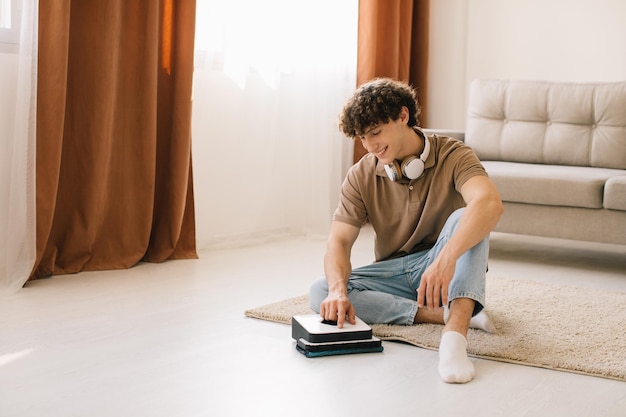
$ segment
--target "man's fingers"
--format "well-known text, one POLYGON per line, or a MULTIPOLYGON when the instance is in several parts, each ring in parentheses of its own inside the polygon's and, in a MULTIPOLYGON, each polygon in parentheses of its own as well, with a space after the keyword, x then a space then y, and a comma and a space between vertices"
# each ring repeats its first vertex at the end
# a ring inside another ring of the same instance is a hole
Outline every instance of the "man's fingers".
POLYGON ((336 322, 338 327, 342 329, 347 319, 350 324, 355 324, 356 320, 354 307, 347 298, 340 300, 327 300, 321 303, 320 308, 320 316, 322 319, 336 322))
POLYGON ((337 315, 337 327, 342 329, 345 321, 345 314, 346 316, 345 309, 344 310, 343 306, 338 306, 337 315))
POLYGON ((433 290, 433 292, 431 296, 431 303, 429 303, 430 308, 435 308, 439 307, 441 291, 439 286, 435 286, 433 290))
POLYGON ((348 309, 344 315, 343 316, 349 323, 353 325, 356 324, 355 313, 354 307, 350 304, 348 307, 348 309))
POLYGON ((417 298, 418 308, 422 308, 424 307, 425 289, 425 281, 422 281, 417 291, 417 298))
POLYGON ((420 306, 419 302, 423 302, 422 303, 421 307, 433 308, 434 302, 434 298, 435 290, 436 286, 430 285, 424 280, 420 285, 420 290, 421 294, 418 294, 418 309, 420 306))
POLYGON ((356 324, 356 319, 355 312, 353 306, 351 306, 348 313, 348 320, 352 325, 356 324))
POLYGON ((337 321, 337 317, 334 315, 337 313, 337 309, 335 305, 333 303, 325 304, 327 303, 322 303, 320 307, 320 317, 325 320, 333 321, 337 321))

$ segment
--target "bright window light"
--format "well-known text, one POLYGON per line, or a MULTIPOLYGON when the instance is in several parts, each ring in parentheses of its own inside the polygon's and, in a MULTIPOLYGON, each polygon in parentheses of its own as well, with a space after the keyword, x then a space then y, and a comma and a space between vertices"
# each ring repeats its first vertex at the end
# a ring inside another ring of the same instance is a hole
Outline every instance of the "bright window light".
MULTIPOLYGON (((220 70, 227 74, 240 86, 245 85, 247 76, 252 73, 261 78, 271 87, 275 87, 281 78, 314 58, 316 51, 331 38, 342 35, 332 31, 328 31, 325 25, 334 14, 341 15, 342 10, 355 8, 355 1, 319 0, 308 2, 289 0, 198 0, 196 15, 196 67, 220 70)), ((352 26, 345 24, 345 32, 353 30, 352 26)), ((334 57, 326 55, 330 66, 334 57)), ((317 62, 318 67, 324 63, 317 62)))
POLYGON ((0 29, 11 29, 11 0, 0 0, 0 29))
POLYGON ((11 29, 11 0, 0 0, 0 29, 11 29))
POLYGON ((17 47, 19 43, 20 33, 21 4, 22 0, 0 0, 0 53, 13 53, 17 52, 17 47))

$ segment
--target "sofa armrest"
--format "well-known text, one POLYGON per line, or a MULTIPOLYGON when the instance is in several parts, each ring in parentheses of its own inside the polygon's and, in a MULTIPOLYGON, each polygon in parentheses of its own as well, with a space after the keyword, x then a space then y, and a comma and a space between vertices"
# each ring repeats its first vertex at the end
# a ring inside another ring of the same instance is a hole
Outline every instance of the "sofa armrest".
POLYGON ((440 136, 444 136, 451 137, 458 140, 463 141, 464 141, 465 136, 465 132, 463 131, 456 130, 438 129, 422 129, 425 134, 427 135, 431 135, 436 134, 440 136))

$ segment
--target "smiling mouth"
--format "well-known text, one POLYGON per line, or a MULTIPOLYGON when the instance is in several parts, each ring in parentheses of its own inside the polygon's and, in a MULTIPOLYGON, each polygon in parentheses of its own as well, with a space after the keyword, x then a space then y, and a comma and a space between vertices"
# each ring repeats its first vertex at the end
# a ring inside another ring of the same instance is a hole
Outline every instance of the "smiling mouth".
POLYGON ((385 146, 385 147, 378 151, 374 153, 376 157, 381 158, 386 152, 388 148, 388 146, 385 146))

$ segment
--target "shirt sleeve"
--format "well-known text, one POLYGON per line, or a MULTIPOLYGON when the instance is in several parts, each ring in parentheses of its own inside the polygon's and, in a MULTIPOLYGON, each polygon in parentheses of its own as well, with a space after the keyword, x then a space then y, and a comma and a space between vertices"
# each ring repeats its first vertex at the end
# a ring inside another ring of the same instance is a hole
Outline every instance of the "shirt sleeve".
POLYGON ((460 193, 462 187, 466 181, 473 177, 478 175, 483 176, 489 176, 474 151, 468 145, 463 145, 455 151, 456 156, 454 165, 453 178, 455 190, 460 193))
POLYGON ((359 185, 358 176, 354 166, 349 171, 342 185, 338 206, 333 215, 333 220, 349 224, 360 228, 367 220, 367 211, 362 197, 360 183, 359 185))

